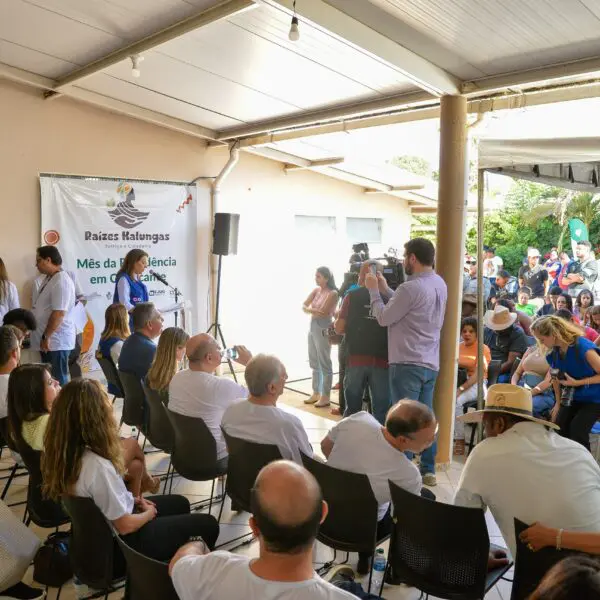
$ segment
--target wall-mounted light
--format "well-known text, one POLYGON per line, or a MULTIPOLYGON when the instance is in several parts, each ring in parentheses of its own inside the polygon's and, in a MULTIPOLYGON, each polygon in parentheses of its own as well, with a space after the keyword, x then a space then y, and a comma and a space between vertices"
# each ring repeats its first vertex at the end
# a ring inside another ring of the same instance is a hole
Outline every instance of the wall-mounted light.
POLYGON ((299 22, 298 18, 296 14, 296 0, 294 0, 293 5, 293 16, 291 22, 291 26, 289 32, 288 37, 290 41, 298 41, 300 37, 299 26, 299 22))
POLYGON ((132 77, 137 78, 141 76, 140 64, 144 59, 144 57, 138 54, 130 56, 132 65, 132 69, 131 73, 132 77))

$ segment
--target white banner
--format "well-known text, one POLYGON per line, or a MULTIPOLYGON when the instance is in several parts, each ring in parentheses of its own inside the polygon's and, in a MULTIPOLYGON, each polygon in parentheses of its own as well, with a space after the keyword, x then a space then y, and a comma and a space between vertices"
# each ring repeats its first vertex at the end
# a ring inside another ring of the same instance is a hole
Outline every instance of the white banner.
MULTIPOLYGON (((86 307, 88 318, 84 333, 82 366, 89 369, 104 323, 104 311, 113 300, 116 274, 127 252, 134 248, 141 248, 149 254, 149 268, 166 278, 171 286, 183 292, 186 306, 196 306, 196 187, 183 184, 97 178, 73 178, 41 175, 41 214, 42 244, 56 245, 62 254, 64 270, 74 272, 84 295, 89 298, 86 307)), ((158 281, 147 271, 141 278, 148 287, 150 299, 161 309, 167 308, 175 303, 174 291, 158 281)), ((192 322, 186 322, 186 329, 191 330, 197 327, 195 320, 196 310, 186 311, 187 318, 192 317, 192 322)), ((165 327, 174 325, 174 314, 165 314, 165 327)))

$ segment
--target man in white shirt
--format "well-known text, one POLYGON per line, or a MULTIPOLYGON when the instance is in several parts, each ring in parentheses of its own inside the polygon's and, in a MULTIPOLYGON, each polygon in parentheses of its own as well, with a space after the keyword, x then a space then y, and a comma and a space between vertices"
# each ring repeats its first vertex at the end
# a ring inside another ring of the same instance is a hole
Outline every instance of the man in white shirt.
POLYGON ((46 276, 39 287, 34 290, 32 311, 37 321, 37 329, 31 334, 31 349, 40 351, 42 361, 50 364, 53 378, 57 380, 61 386, 65 385, 69 379, 68 357, 75 346, 76 331, 70 313, 75 304, 75 289, 73 281, 62 268, 62 258, 57 248, 53 246, 43 246, 37 249, 36 258, 36 266, 39 272, 46 276))
POLYGON ((376 598, 363 592, 361 587, 351 581, 340 583, 341 587, 353 589, 355 596, 325 581, 314 572, 312 561, 312 549, 320 524, 327 516, 327 503, 323 501, 319 485, 312 475, 302 467, 288 461, 276 461, 263 468, 257 477, 252 494, 252 515, 249 524, 260 545, 259 557, 253 560, 246 556, 220 551, 209 553, 204 542, 192 542, 182 547, 171 560, 169 570, 176 592, 181 600, 350 600, 355 597, 376 598))
POLYGON ((19 365, 20 357, 20 344, 19 339, 16 334, 14 326, 2 326, 0 329, 0 419, 7 417, 7 401, 8 383, 11 372, 19 365))
MULTIPOLYGON (((392 481, 400 487, 415 494, 422 494, 422 481, 419 470, 405 455, 405 451, 420 453, 434 442, 438 425, 433 413, 427 406, 417 401, 409 400, 400 400, 388 411, 384 427, 369 413, 362 411, 344 419, 335 425, 321 443, 321 448, 330 466, 350 472, 366 474, 369 478, 373 492, 379 504, 377 540, 383 539, 392 532, 393 524, 390 509, 391 500, 388 481, 392 481)), ((370 553, 360 553, 357 570, 359 574, 366 574, 369 570, 370 553)), ((434 495, 428 490, 423 490, 430 499, 435 499, 434 495)))
POLYGON ((494 285, 496 279, 499 273, 503 268, 503 259, 500 257, 495 255, 495 248, 493 247, 484 246, 484 250, 485 258, 483 264, 483 275, 490 279, 491 284, 494 285))
POLYGON ((274 356, 261 354, 251 359, 246 368, 245 377, 249 392, 248 400, 233 404, 224 412, 222 425, 228 435, 257 443, 277 445, 283 458, 292 460, 302 465, 301 452, 310 457, 314 454, 301 421, 295 416, 278 408, 275 404, 283 392, 287 375, 284 365, 274 356))
POLYGON ((558 426, 533 417, 530 390, 507 384, 497 384, 489 388, 484 409, 458 417, 465 422, 483 421, 487 438, 476 446, 466 462, 453 503, 463 506, 482 508, 489 507, 513 556, 516 550, 514 527, 515 517, 529 525, 539 521, 551 527, 590 532, 600 532, 600 468, 590 453, 580 444, 560 436, 555 430, 558 426))
MULTIPOLYGON (((226 460, 228 455, 220 426, 225 410, 234 403, 248 398, 248 389, 231 379, 216 376, 215 372, 222 360, 222 350, 215 338, 208 334, 204 333, 190 338, 186 346, 186 352, 189 362, 189 368, 179 372, 173 377, 169 386, 169 410, 176 413, 202 419, 216 440, 217 460, 226 460)), ((236 361, 245 366, 253 356, 244 346, 237 346, 238 356, 236 361)))

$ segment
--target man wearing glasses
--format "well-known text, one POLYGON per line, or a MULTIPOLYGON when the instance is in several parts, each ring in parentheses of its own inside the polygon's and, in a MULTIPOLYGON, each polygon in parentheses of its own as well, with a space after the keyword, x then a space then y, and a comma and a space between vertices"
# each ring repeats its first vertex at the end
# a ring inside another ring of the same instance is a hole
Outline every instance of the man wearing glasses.
MULTIPOLYGON (((379 504, 377 536, 378 541, 390 534, 393 527, 390 505, 391 501, 388 479, 407 491, 434 499, 435 497, 430 491, 424 488, 419 470, 413 462, 406 457, 405 452, 420 453, 432 446, 437 436, 438 424, 433 413, 425 404, 418 401, 404 399, 396 403, 388 412, 384 427, 369 413, 362 411, 348 417, 336 424, 321 443, 321 448, 330 466, 355 473, 366 474, 369 478, 373 492, 379 504)), ((368 553, 359 553, 358 574, 368 574, 370 557, 368 553)))

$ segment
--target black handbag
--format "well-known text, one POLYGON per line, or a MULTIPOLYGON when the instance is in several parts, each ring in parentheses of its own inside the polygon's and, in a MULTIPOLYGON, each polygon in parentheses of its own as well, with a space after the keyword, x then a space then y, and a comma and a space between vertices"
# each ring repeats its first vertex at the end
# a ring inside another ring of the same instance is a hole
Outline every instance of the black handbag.
POLYGON ((59 531, 48 536, 44 543, 38 550, 34 558, 33 564, 34 564, 33 578, 36 582, 53 587, 60 587, 73 577, 73 573, 69 557, 69 549, 70 533, 59 531))

